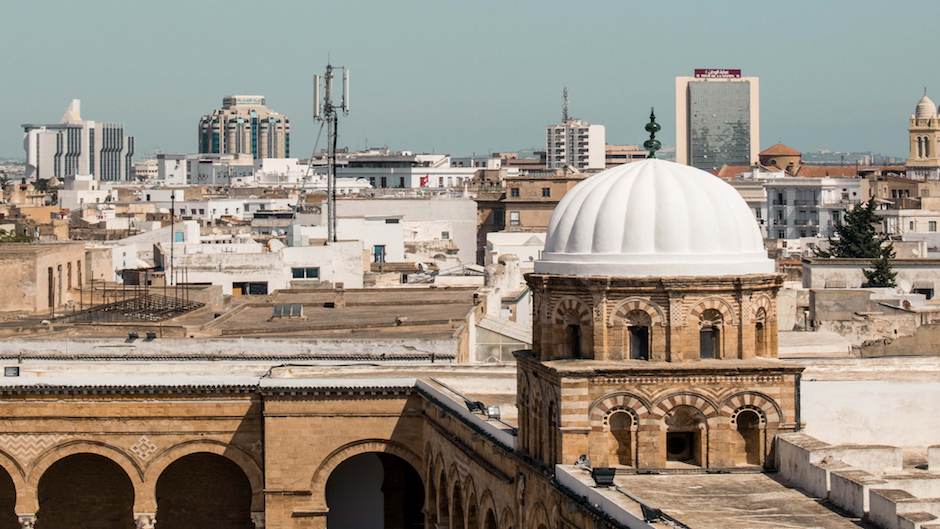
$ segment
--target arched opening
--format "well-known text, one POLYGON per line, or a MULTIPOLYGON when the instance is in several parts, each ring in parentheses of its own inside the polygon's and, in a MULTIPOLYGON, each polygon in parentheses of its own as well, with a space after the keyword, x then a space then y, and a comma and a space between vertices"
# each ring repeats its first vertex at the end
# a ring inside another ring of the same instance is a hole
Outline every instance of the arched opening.
POLYGON ((763 308, 760 308, 755 315, 755 356, 765 356, 766 350, 766 332, 765 328, 766 324, 766 313, 763 308))
POLYGON ((517 401, 518 417, 520 428, 518 433, 520 442, 524 453, 529 454, 532 452, 530 446, 529 424, 528 426, 529 416, 528 410, 529 402, 529 396, 528 387, 524 377, 521 380, 521 390, 517 401))
POLYGON ((637 360, 649 360, 650 356, 651 342, 651 335, 650 330, 652 321, 649 314, 641 310, 633 310, 628 313, 624 319, 627 326, 629 342, 630 359, 637 360))
POLYGON ((93 529, 135 529, 135 522, 133 513, 134 497, 133 484, 123 468, 112 460, 99 455, 86 453, 68 456, 56 462, 45 471, 38 484, 38 498, 40 506, 35 527, 39 529, 58 529, 74 527, 93 529))
POLYGON ((582 342, 582 329, 580 324, 569 324, 566 328, 566 344, 569 351, 571 352, 572 358, 579 359, 583 357, 582 342))
POLYGON ((920 137, 916 137, 915 142, 916 140, 917 148, 917 157, 922 159, 923 155, 923 149, 922 138, 920 137))
POLYGON ((719 357, 721 338, 720 334, 723 321, 721 313, 715 309, 707 309, 700 315, 700 359, 713 359, 719 357))
POLYGON ((540 395, 536 395, 533 409, 531 414, 532 420, 532 428, 535 433, 535 436, 533 450, 533 457, 537 460, 542 461, 543 457, 543 438, 542 403, 540 395))
POLYGON ((478 511, 476 503, 476 498, 474 493, 470 493, 467 510, 467 529, 480 529, 478 511))
POLYGON ((930 146, 929 137, 925 137, 924 140, 924 157, 929 158, 930 156, 930 146))
POLYGON ((156 517, 162 529, 201 529, 207 527, 222 529, 255 529, 250 517, 252 491, 248 478, 236 463, 220 455, 208 453, 194 453, 180 458, 172 463, 161 473, 156 485, 157 509, 156 517))
POLYGON ((706 449, 705 444, 706 439, 705 430, 706 421, 704 415, 697 409, 690 406, 681 405, 674 408, 664 417, 666 428, 666 454, 667 466, 673 467, 694 466, 704 466, 706 449))
POLYGON ((758 413, 752 410, 742 410, 737 414, 736 421, 736 429, 738 437, 737 463, 747 465, 759 465, 762 463, 760 442, 760 417, 758 413))
MULTIPOLYGON (((425 497, 424 486, 418 473, 408 462, 395 455, 383 453, 364 453, 353 456, 339 464, 331 473, 326 483, 326 499, 329 510, 327 517, 327 529, 410 529, 424 526, 423 508, 425 497)), ((446 513, 446 493, 441 493, 446 513)), ((442 514, 441 523, 446 525, 446 514, 442 514)))
POLYGON ((488 509, 484 518, 484 524, 483 529, 499 529, 494 512, 490 509, 489 511, 488 509))
POLYGON ((611 414, 608 420, 609 437, 608 448, 611 463, 624 466, 633 466, 633 438, 634 422, 632 417, 628 412, 621 410, 611 414))
POLYGON ((450 521, 450 513, 447 490, 446 476, 442 471, 440 478, 438 492, 439 490, 438 518, 440 527, 449 527, 450 521))
POLYGON ((11 477, 4 469, 0 468, 0 529, 20 529, 18 518, 15 512, 16 494, 15 486, 11 477))
POLYGON ((548 428, 546 433, 547 437, 547 452, 545 455, 545 461, 548 465, 552 465, 556 462, 557 452, 556 440, 558 436, 558 421, 556 404, 554 400, 549 400, 548 407, 548 420, 547 422, 548 428))
POLYGON ((464 529, 464 515, 462 490, 459 482, 456 482, 453 489, 451 501, 452 509, 450 529, 464 529))

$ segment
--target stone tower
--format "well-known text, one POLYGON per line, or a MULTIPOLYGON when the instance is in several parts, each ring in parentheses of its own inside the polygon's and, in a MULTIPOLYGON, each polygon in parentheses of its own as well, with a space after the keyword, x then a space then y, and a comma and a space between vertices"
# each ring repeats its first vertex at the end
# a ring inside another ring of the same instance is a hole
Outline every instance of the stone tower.
POLYGON ((911 115, 909 128, 910 146, 910 155, 906 165, 909 178, 920 180, 940 180, 940 119, 937 114, 937 108, 925 92, 924 97, 918 102, 914 114, 911 115))
POLYGON ((571 190, 557 206, 549 226, 545 251, 527 280, 534 296, 533 351, 517 353, 520 445, 534 462, 550 466, 557 463, 573 464, 583 454, 597 467, 630 469, 755 467, 772 466, 773 435, 798 429, 796 388, 802 368, 785 365, 777 359, 776 297, 783 280, 767 255, 757 226, 745 202, 731 186, 702 170, 654 159, 619 166, 589 178, 571 190))

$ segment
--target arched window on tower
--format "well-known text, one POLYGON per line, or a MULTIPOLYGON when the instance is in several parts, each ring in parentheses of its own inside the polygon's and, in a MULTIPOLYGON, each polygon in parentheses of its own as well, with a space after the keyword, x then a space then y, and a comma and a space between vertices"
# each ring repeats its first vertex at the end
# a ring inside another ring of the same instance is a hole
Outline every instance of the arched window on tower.
POLYGON ((651 330, 651 317, 645 312, 641 310, 632 310, 624 318, 626 326, 629 350, 629 358, 632 360, 649 360, 650 356, 651 330))
POLYGON ((721 313, 717 310, 713 309, 708 309, 701 314, 699 323, 700 327, 700 359, 711 359, 718 358, 720 354, 721 335, 721 331, 723 320, 721 313))
POLYGON ((568 347, 572 354, 572 358, 579 359, 583 357, 582 344, 582 327, 578 324, 569 324, 566 328, 566 339, 568 347))
POLYGON ((924 156, 925 158, 929 158, 931 156, 930 151, 930 146, 929 137, 924 137, 924 156))
POLYGON ((766 333, 766 321, 767 317, 764 308, 759 308, 755 316, 755 356, 765 356, 767 338, 766 333))
POLYGON ((923 156, 923 152, 922 139, 919 135, 918 137, 915 137, 916 147, 916 154, 917 158, 922 158, 923 156))

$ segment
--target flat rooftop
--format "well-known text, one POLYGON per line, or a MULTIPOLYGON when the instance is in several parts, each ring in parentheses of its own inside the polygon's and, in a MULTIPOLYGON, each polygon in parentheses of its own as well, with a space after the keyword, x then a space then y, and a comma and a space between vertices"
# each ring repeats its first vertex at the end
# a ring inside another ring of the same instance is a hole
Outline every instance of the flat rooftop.
MULTIPOLYGON (((849 517, 822 501, 808 496, 778 479, 775 475, 759 473, 735 474, 700 474, 618 475, 614 480, 618 489, 595 489, 608 499, 642 520, 642 510, 635 498, 652 508, 657 508, 688 527, 696 529, 749 529, 762 528, 857 529, 864 526, 857 519, 849 517)), ((589 472, 570 466, 565 466, 579 481, 590 486, 594 485, 589 472)), ((667 526, 655 522, 652 527, 667 526)))

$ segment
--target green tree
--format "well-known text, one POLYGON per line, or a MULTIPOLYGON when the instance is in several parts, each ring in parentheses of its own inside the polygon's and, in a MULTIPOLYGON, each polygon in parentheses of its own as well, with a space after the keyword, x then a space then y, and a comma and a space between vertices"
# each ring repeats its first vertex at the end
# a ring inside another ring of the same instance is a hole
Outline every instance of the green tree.
POLYGON ((27 243, 32 242, 33 238, 25 234, 19 233, 13 231, 7 232, 6 230, 0 229, 0 243, 27 243))
POLYGON ((816 249, 816 255, 822 257, 872 259, 873 270, 864 272, 870 286, 877 287, 894 287, 896 274, 892 270, 890 261, 895 255, 893 244, 889 242, 887 235, 877 235, 874 225, 881 224, 882 218, 876 211, 875 197, 871 197, 866 203, 859 204, 846 211, 843 221, 837 220, 835 224, 836 238, 829 237, 829 250, 816 249))

